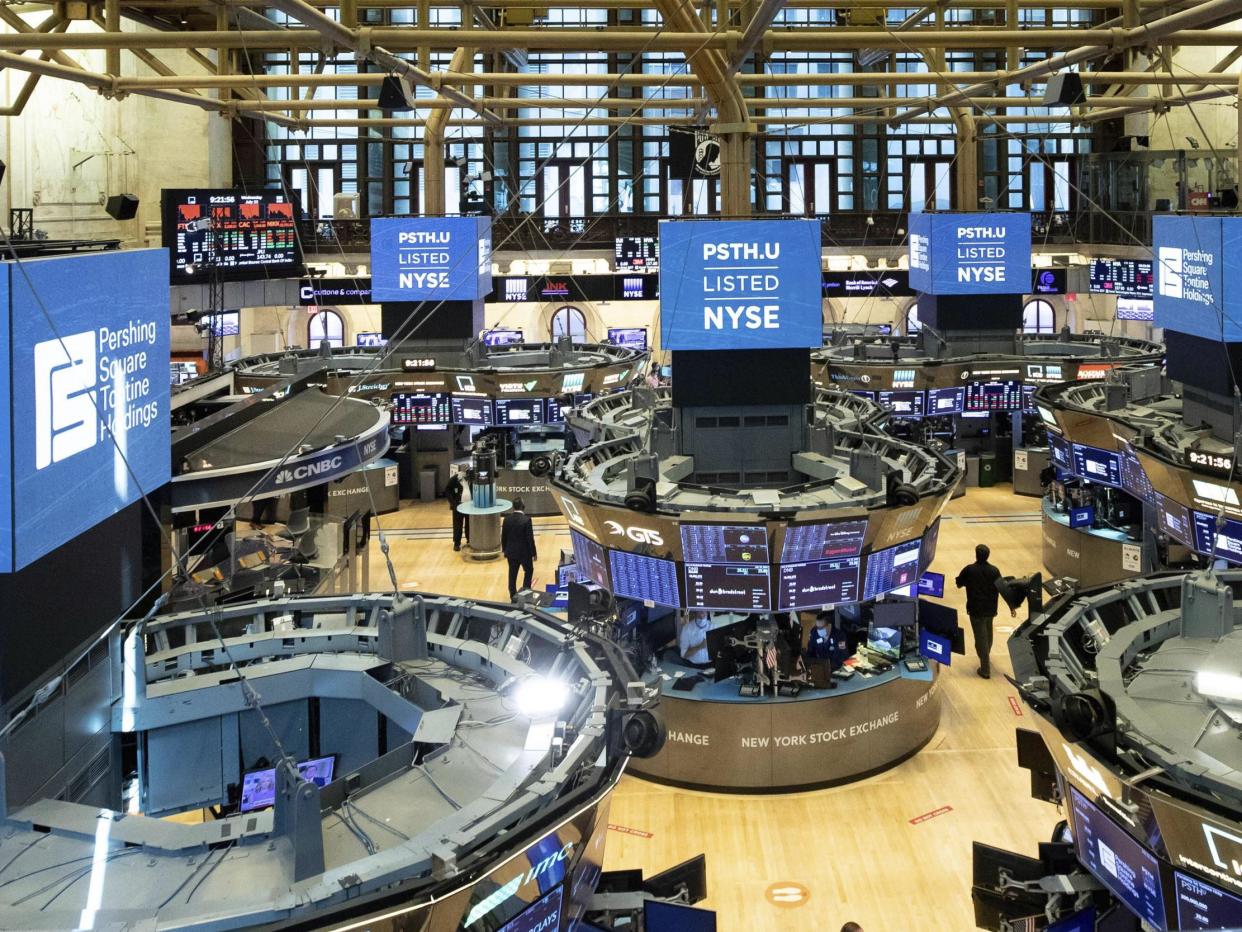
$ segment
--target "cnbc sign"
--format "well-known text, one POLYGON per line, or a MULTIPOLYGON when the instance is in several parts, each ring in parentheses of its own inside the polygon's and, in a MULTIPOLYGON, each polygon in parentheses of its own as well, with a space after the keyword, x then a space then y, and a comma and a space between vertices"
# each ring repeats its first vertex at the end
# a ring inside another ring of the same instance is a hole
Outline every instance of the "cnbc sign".
POLYGON ((1153 301, 1155 326, 1211 340, 1242 341, 1242 323, 1234 312, 1226 313, 1242 296, 1242 218, 1162 216, 1153 219, 1153 253, 1156 284, 1153 301))
POLYGON ((168 259, 165 250, 136 250, 34 260, 0 265, 0 356, 8 375, 0 384, 0 573, 17 571, 170 481, 170 468, 168 259))
POLYGON ((913 290, 934 295, 992 294, 1026 294, 1031 286, 1031 215, 1022 213, 956 214, 916 213, 909 217, 909 281, 913 290))
POLYGON ((712 350, 816 348, 822 345, 822 302, 819 222, 814 220, 770 220, 724 221, 662 221, 659 226, 661 339, 664 350, 712 350))

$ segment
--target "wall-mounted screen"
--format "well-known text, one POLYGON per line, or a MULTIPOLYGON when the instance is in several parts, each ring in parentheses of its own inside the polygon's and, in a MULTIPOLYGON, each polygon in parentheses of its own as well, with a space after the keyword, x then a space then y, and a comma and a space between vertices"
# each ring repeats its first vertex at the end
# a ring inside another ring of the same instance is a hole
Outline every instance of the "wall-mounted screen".
POLYGON ((1242 522, 1224 518, 1198 511, 1191 511, 1194 537, 1193 547, 1197 552, 1221 558, 1236 564, 1242 564, 1242 522))
POLYGON ((896 417, 909 418, 921 418, 924 414, 925 393, 920 390, 891 390, 878 392, 878 404, 896 417))
POLYGON ((1073 472, 1073 460, 1069 443, 1061 437, 1054 434, 1048 433, 1048 439, 1051 463, 1059 469, 1068 472, 1073 472))
POLYGON ((1121 486, 1123 490, 1141 501, 1152 502, 1154 493, 1150 480, 1132 445, 1123 441, 1119 455, 1121 471, 1121 486))
POLYGON ((571 530, 570 534, 577 570, 602 587, 609 588, 608 561, 602 546, 579 532, 571 530))
POLYGON ((614 266, 617 270, 643 270, 654 271, 659 269, 659 241, 657 237, 643 236, 615 237, 614 266))
POLYGON ((960 414, 964 410, 965 396, 965 388, 961 386, 942 388, 935 388, 927 390, 927 401, 925 407, 925 413, 927 417, 960 414))
POLYGON ((394 393, 391 397, 391 424, 398 426, 422 426, 427 425, 446 426, 451 422, 452 412, 450 397, 447 393, 394 393))
POLYGON ((850 390, 850 394, 860 397, 872 402, 876 401, 876 392, 864 390, 850 390))
POLYGON ((1158 860, 1075 788, 1070 787, 1072 823, 1076 853, 1080 862, 1117 897, 1142 919, 1159 929, 1167 929, 1166 912, 1158 860))
POLYGON ((1089 274, 1089 292, 1095 294, 1108 294, 1129 298, 1145 298, 1150 300, 1153 296, 1154 272, 1152 260, 1114 259, 1092 259, 1089 274))
POLYGON ((1114 487, 1121 487, 1121 467, 1119 454, 1086 445, 1075 443, 1071 445, 1074 474, 1084 479, 1114 487))
POLYGON ((296 227, 297 207, 283 192, 263 190, 251 193, 231 190, 191 189, 167 189, 162 192, 163 246, 168 249, 172 284, 207 282, 214 278, 236 280, 297 275, 302 272, 302 259, 296 227))
POLYGON ((616 300, 626 301, 637 300, 657 300, 659 296, 658 275, 647 273, 639 274, 625 274, 613 276, 614 280, 614 296, 616 300))
POLYGON ((608 328, 607 335, 607 342, 614 345, 624 346, 645 352, 648 344, 647 327, 634 327, 632 328, 608 328))
POLYGON ((1188 509, 1184 506, 1159 493, 1155 493, 1157 516, 1160 530, 1168 536, 1190 547, 1194 547, 1193 531, 1191 519, 1188 509))
POLYGON ((1227 892, 1176 869, 1173 873, 1174 881, 1174 893, 1177 923, 1176 928, 1183 930, 1221 930, 1242 928, 1242 898, 1227 892))
POLYGON ((861 561, 858 556, 837 559, 780 564, 777 585, 777 609, 782 611, 818 608, 822 606, 853 602, 858 600, 858 587, 861 561))
POLYGON ((524 334, 522 330, 504 329, 494 329, 483 332, 482 342, 486 346, 500 346, 524 342, 524 334))
POLYGON ((686 562, 686 608, 726 611, 767 611, 771 610, 770 587, 770 568, 766 563, 760 565, 696 563, 686 562))
POLYGON ((769 560, 768 536, 766 527, 757 525, 728 525, 683 523, 680 527, 684 558, 687 563, 767 564, 769 560))
POLYGON ((1116 305, 1116 319, 1121 320, 1130 320, 1150 322, 1154 321, 1154 302, 1152 298, 1126 298, 1118 297, 1116 305))
MULTIPOLYGON (((276 768, 268 768, 244 773, 239 808, 240 812, 248 812, 274 805, 276 790, 276 768)), ((322 788, 332 782, 335 766, 335 755, 298 762, 297 768, 302 778, 322 788)))
POLYGON ((825 560, 858 555, 861 551, 867 527, 867 520, 859 520, 797 525, 786 527, 781 552, 781 563, 796 563, 825 560))
POLYGON ((494 400, 494 423, 498 426, 525 426, 543 424, 544 410, 543 399, 521 399, 504 398, 494 400))
POLYGON ((1021 383, 1017 381, 994 381, 990 382, 972 382, 965 387, 964 411, 969 412, 979 412, 1020 410, 1024 403, 1021 383))
POLYGON ((919 577, 917 585, 917 595, 939 598, 943 598, 944 594, 945 577, 943 573, 925 572, 919 577))
POLYGON ((387 343, 387 339, 383 336, 381 332, 358 332, 355 337, 355 345, 361 347, 384 347, 387 343))
POLYGON ((863 592, 863 600, 869 600, 876 596, 917 582, 919 574, 919 557, 922 539, 916 538, 910 541, 882 550, 871 553, 867 558, 863 592))
POLYGON ((677 577, 677 566, 674 561, 640 555, 618 550, 609 550, 609 557, 613 593, 618 596, 665 605, 681 607, 677 577))
POLYGON ((453 394, 451 398, 451 420, 454 424, 478 427, 492 426, 493 420, 492 401, 487 397, 471 395, 453 394))

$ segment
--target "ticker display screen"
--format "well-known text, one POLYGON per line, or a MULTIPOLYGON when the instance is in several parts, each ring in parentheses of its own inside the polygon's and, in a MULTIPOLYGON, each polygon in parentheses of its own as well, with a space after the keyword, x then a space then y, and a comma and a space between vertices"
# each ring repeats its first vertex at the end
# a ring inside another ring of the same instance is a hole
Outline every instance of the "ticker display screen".
POLYGON ((244 192, 208 189, 204 190, 164 190, 163 195, 163 244, 169 251, 172 284, 209 281, 214 277, 231 280, 288 276, 302 273, 302 260, 297 233, 297 207, 284 193, 276 191, 244 192))
POLYGON ((570 535, 577 570, 605 589, 609 588, 608 562, 602 546, 579 532, 571 530, 570 535))
POLYGON ((1091 262, 1089 276, 1089 292, 1096 294, 1108 294, 1128 298, 1151 299, 1153 295, 1154 279, 1153 260, 1121 259, 1095 259, 1091 262))
POLYGON ((1170 537, 1190 547, 1194 546, 1193 530, 1189 510, 1184 506, 1171 500, 1159 493, 1155 493, 1158 522, 1161 531, 1170 537))
POLYGON ((764 564, 769 562, 768 536, 766 526, 740 525, 695 524, 683 523, 680 527, 684 558, 687 563, 764 564))
POLYGON ((781 551, 781 563, 799 563, 825 560, 858 555, 861 551, 867 528, 867 520, 860 520, 798 525, 789 526, 786 530, 781 551))
POLYGON ((609 550, 609 557, 612 580, 612 593, 622 597, 677 607, 681 607, 677 577, 677 567, 674 561, 615 550, 609 550))
POLYGON ((1021 383, 1017 381, 972 382, 966 386, 964 406, 964 411, 971 412, 1004 411, 1020 410, 1024 403, 1021 383))
POLYGON ((777 610, 813 609, 823 606, 857 601, 861 559, 856 556, 833 560, 780 564, 777 586, 777 610))
POLYGON ((698 563, 686 562, 686 608, 730 611, 771 611, 770 568, 766 563, 758 565, 698 563))
POLYGON ((868 556, 864 582, 863 599, 868 600, 887 592, 910 585, 916 584, 919 576, 919 558, 921 546, 921 539, 917 538, 910 541, 882 550, 873 552, 868 556))
POLYGON ((1074 841, 1078 860, 1135 914, 1158 929, 1166 929, 1166 909, 1163 894, 1158 860, 1077 790, 1070 786, 1074 841))
POLYGON ((491 399, 486 397, 454 394, 451 398, 451 408, 452 424, 480 427, 491 426, 493 419, 491 399))
POLYGON ((965 388, 961 386, 938 388, 929 389, 927 393, 927 401, 925 407, 925 413, 927 417, 959 414, 963 412, 965 399, 965 388))
POLYGON ((451 422, 452 412, 450 397, 447 393, 394 393, 391 397, 391 423, 398 426, 423 425, 446 426, 451 422))
POLYGON ((1128 443, 1122 443, 1120 452, 1121 486, 1123 490, 1143 502, 1153 502, 1154 492, 1150 480, 1132 445, 1128 443))
POLYGON ((1121 487, 1121 466, 1120 457, 1116 453, 1081 444, 1073 443, 1071 446, 1073 462, 1073 472, 1081 478, 1115 487, 1121 487))
POLYGON ((1217 930, 1242 928, 1242 898, 1227 892, 1176 869, 1173 873, 1177 923, 1177 928, 1183 930, 1217 930))
POLYGON ((1050 451, 1050 457, 1054 466, 1064 471, 1073 472, 1073 461, 1069 442, 1054 434, 1048 433, 1048 440, 1050 451))
POLYGON ((659 269, 659 241, 657 237, 635 236, 615 238, 615 257, 614 267, 618 270, 648 270, 653 271, 659 269))
POLYGON ((495 418, 494 423, 498 426, 524 426, 542 424, 544 419, 543 399, 539 398, 527 399, 508 399, 495 399, 494 406, 495 418))
POLYGON ((1213 515, 1193 510, 1192 514, 1194 537, 1194 548, 1197 552, 1221 558, 1236 564, 1242 564, 1242 522, 1217 517, 1213 515))
POLYGON ((925 393, 921 390, 891 390, 878 392, 878 404, 896 417, 911 418, 921 418, 924 414, 925 393))

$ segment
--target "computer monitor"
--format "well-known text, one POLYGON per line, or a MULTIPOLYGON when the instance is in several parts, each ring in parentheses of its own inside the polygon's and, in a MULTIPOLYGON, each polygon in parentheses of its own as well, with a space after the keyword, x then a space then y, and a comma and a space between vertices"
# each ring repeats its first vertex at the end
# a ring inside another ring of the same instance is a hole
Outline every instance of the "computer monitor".
POLYGON ((866 645, 868 649, 884 657, 894 660, 900 659, 901 653, 902 634, 900 628, 884 627, 873 624, 869 627, 866 645))
POLYGON ((387 339, 383 336, 381 332, 358 332, 355 337, 355 344, 359 347, 384 347, 387 343, 387 339))
POLYGON ((482 342, 487 346, 500 346, 524 342, 524 333, 520 330, 498 329, 493 330, 487 331, 483 334, 482 342))
POLYGON ((647 349, 648 342, 647 327, 633 327, 631 328, 608 328, 607 335, 607 343, 627 347, 643 351, 647 349))
POLYGON ((944 594, 945 575, 941 573, 929 572, 924 572, 918 580, 917 588, 918 594, 938 598, 942 598, 944 594))
MULTIPOLYGON (((247 812, 265 808, 274 804, 276 789, 276 768, 265 768, 260 770, 246 772, 243 776, 239 811, 247 812)), ((336 759, 335 754, 324 757, 310 759, 296 764, 302 778, 322 788, 332 781, 336 759)))
POLYGON ((909 627, 915 625, 917 604, 913 600, 901 599, 889 599, 884 601, 877 601, 872 608, 872 623, 875 628, 894 628, 909 627))
POLYGON ((648 899, 643 901, 644 927, 645 932, 717 932, 716 912, 680 904, 648 899))
POLYGON ((1069 787, 1070 809, 1076 853, 1083 866, 1144 921, 1158 928, 1166 928, 1166 912, 1160 864, 1156 856, 1137 841, 1074 787, 1069 787))

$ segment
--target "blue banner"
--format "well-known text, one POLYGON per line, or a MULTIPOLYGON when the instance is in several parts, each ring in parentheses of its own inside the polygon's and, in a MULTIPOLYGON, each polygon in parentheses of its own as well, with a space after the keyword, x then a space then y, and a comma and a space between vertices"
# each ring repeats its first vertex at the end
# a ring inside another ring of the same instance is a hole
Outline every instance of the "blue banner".
POLYGON ((1156 326, 1211 340, 1233 342, 1242 341, 1242 323, 1239 312, 1230 309, 1229 301, 1242 296, 1242 218, 1159 216, 1153 220, 1153 254, 1155 269, 1154 321, 1156 326))
POLYGON ((661 348, 669 350, 737 350, 741 349, 816 348, 822 346, 822 306, 819 220, 767 220, 725 221, 695 220, 691 221, 664 221, 659 224, 661 348))
POLYGON ((372 299, 378 302, 391 302, 483 299, 491 290, 491 217, 403 217, 372 219, 371 226, 372 299))
POLYGON ((1029 213, 956 214, 916 213, 909 217, 909 280, 912 288, 923 293, 937 295, 986 294, 1026 294, 1031 287, 1031 222, 1029 213))
POLYGON ((0 270, 8 289, 0 305, 12 341, 4 357, 9 366, 12 395, 6 408, 13 429, 4 431, 3 464, 11 473, 13 496, 0 519, 13 530, 9 538, 0 533, 0 571, 14 571, 25 566, 170 480, 169 272, 167 252, 163 249, 103 253, 7 263, 0 270))

